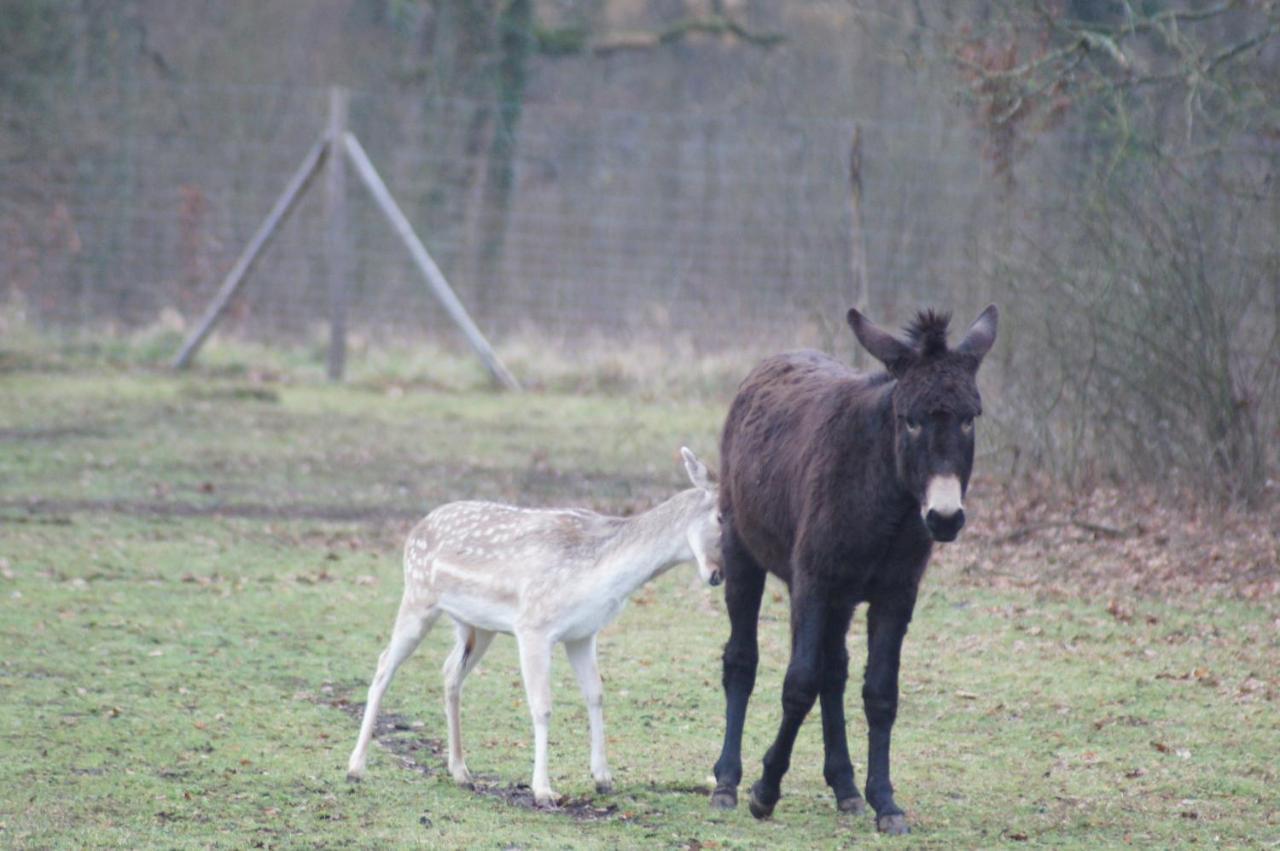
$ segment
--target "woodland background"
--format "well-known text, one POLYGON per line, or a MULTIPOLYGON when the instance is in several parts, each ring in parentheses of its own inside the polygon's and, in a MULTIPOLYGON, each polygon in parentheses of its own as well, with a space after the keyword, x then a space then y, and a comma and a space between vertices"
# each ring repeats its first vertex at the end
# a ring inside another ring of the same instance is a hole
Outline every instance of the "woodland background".
MULTIPOLYGON (((966 324, 988 300, 1003 308, 1000 347, 983 374, 989 414, 984 431, 984 469, 1071 483, 1142 482, 1224 503, 1257 505, 1274 501, 1280 426, 1280 6, 1276 2, 815 0, 317 0, 301 3, 62 0, 4 0, 0 8, 0 330, 106 336, 188 328, 324 123, 329 85, 352 90, 350 123, 460 296, 499 349, 520 344, 574 358, 606 350, 623 376, 666 356, 680 364, 727 357, 737 376, 762 352, 812 344, 855 357, 842 315, 854 303, 886 325, 903 324, 919 306, 950 308, 966 324)), ((317 339, 327 317, 321 199, 313 192, 268 252, 221 332, 281 347, 317 339)), ((356 341, 459 341, 372 204, 352 185, 352 326, 356 341)))

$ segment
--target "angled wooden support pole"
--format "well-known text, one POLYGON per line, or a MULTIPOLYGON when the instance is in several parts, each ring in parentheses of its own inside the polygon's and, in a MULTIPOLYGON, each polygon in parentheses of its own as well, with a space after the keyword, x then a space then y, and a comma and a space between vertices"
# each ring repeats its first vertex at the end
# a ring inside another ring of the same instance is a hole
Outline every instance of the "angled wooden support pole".
POLYGON ((346 131, 349 97, 346 88, 335 87, 330 90, 329 103, 329 121, 327 134, 331 155, 327 157, 325 191, 326 241, 325 246, 329 288, 330 314, 330 341, 327 365, 327 376, 332 381, 339 381, 344 377, 346 358, 346 324, 348 304, 348 278, 350 270, 347 228, 345 158, 339 153, 343 135, 346 131))
POLYGON ((460 328, 495 380, 508 389, 517 390, 521 389, 517 380, 502 363, 493 349, 474 323, 432 258, 414 232, 411 225, 393 198, 360 144, 353 134, 346 132, 344 138, 346 151, 357 173, 407 248, 433 294, 440 302, 456 325, 460 328))
POLYGON ((187 367, 223 313, 263 250, 296 204, 324 161, 328 147, 327 135, 322 135, 309 151, 268 214, 226 276, 217 294, 173 361, 172 368, 179 369, 187 367))

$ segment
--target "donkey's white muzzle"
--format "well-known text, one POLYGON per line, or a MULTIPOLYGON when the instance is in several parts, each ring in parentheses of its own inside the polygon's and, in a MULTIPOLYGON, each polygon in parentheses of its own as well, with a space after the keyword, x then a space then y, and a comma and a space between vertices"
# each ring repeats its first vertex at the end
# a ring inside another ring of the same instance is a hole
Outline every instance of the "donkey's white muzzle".
POLYGON ((932 477, 928 482, 922 507, 922 517, 932 538, 937 541, 945 542, 954 540, 965 522, 961 484, 957 476, 952 475, 932 477))

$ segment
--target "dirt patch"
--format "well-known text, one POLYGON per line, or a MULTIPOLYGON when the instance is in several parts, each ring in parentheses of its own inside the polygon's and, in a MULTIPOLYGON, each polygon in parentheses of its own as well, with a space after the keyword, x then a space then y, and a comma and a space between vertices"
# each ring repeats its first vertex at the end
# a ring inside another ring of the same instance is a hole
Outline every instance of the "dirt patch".
POLYGON ((536 805, 532 789, 525 784, 504 785, 494 782, 483 781, 472 784, 472 791, 481 796, 497 798, 510 805, 528 809, 543 809, 547 812, 569 817, 578 821, 596 821, 614 819, 626 821, 633 820, 633 816, 620 810, 616 804, 599 805, 591 797, 573 798, 562 798, 555 808, 541 808, 536 805))
MULTIPOLYGON (((428 776, 447 773, 446 745, 441 740, 423 736, 418 732, 426 725, 398 714, 381 712, 374 727, 374 741, 397 758, 402 767, 428 776)), ((478 796, 497 799, 511 806, 532 810, 539 810, 580 821, 597 821, 606 820, 635 821, 635 815, 619 809, 618 805, 597 803, 592 797, 562 798, 554 809, 537 807, 532 789, 525 784, 503 784, 496 778, 485 777, 467 787, 478 796)), ((334 687, 326 683, 313 698, 316 703, 340 710, 351 718, 357 727, 363 719, 365 702, 353 702, 345 697, 333 697, 334 687)))

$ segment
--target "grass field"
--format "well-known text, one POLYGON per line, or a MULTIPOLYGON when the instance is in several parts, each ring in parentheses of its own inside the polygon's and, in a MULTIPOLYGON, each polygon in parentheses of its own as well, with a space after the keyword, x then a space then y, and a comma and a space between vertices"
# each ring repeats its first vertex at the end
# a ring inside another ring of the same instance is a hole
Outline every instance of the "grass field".
MULTIPOLYGON (((233 366, 187 376, 10 350, 0 360, 0 847, 279 847, 603 848, 930 847, 1280 847, 1280 616, 1274 599, 1148 594, 1124 600, 1123 615, 1104 597, 1041 593, 1034 582, 996 584, 944 547, 931 570, 904 654, 901 706, 894 744, 896 786, 915 830, 906 840, 877 837, 871 819, 838 816, 821 776, 820 727, 806 724, 773 821, 707 810, 708 777, 723 729, 718 653, 728 631, 721 598, 680 567, 646 588, 600 639, 610 753, 617 792, 595 796, 587 765, 586 716, 562 654, 555 658, 551 751, 552 784, 571 801, 559 813, 529 809, 512 786, 530 779, 532 735, 512 641, 501 637, 467 685, 462 711, 469 765, 483 780, 480 793, 453 786, 438 751, 444 732, 439 668, 453 635, 439 626, 397 676, 384 706, 388 719, 362 785, 343 779, 358 709, 400 595, 398 544, 411 522, 439 502, 463 496, 634 511, 683 486, 677 450, 684 443, 712 458, 725 401, 658 401, 620 395, 496 394, 368 381, 337 387, 302 378, 259 377, 233 366)), ((785 589, 765 594, 761 670, 743 747, 750 779, 776 726, 787 647, 785 589)), ((860 615, 851 634, 850 735, 860 782, 866 743, 857 690, 865 648, 860 615)), ((1042 565, 1024 562, 999 566, 1034 579, 1042 565)), ((975 493, 975 533, 981 533, 983 494, 975 493)))

